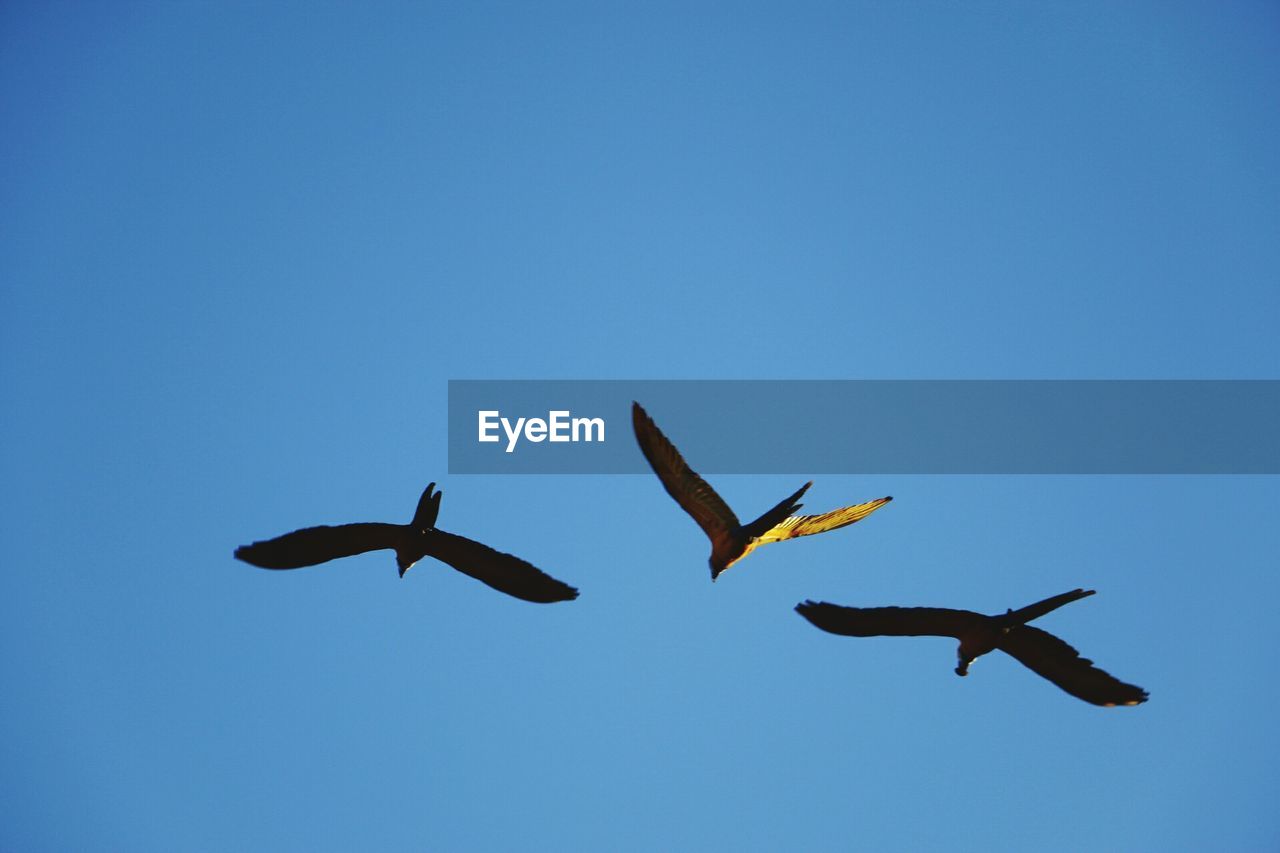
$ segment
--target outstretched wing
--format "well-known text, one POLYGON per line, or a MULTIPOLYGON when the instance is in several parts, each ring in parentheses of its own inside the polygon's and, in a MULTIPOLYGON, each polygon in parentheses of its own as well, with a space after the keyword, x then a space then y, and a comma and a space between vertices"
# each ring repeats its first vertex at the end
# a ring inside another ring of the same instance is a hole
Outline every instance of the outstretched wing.
POLYGON ((1096 705, 1106 706, 1139 704, 1147 700, 1149 694, 1140 687, 1122 682, 1094 665, 1063 640, 1038 628, 1025 625, 1008 631, 998 646, 1029 668, 1074 696, 1096 705))
POLYGON ((1021 625, 1041 617, 1058 608, 1075 601, 1095 594, 1095 590, 1085 590, 1078 588, 1069 592, 1053 596, 1014 611, 1010 611, 998 618, 1007 626, 1021 625))
POLYGON ((819 629, 835 634, 860 637, 881 636, 945 636, 959 638, 981 624, 987 617, 971 611, 951 609, 914 607, 910 608, 896 607, 857 608, 805 600, 794 609, 819 629))
POLYGON ((690 514, 716 546, 732 537, 732 533, 740 526, 738 518, 718 494, 695 472, 689 467, 680 454, 638 403, 633 403, 633 426, 639 446, 667 491, 686 512, 690 514))
POLYGON ((269 569, 291 569, 313 565, 374 550, 395 548, 402 531, 402 525, 379 523, 356 523, 336 526, 320 526, 301 529, 270 540, 261 541, 237 548, 234 554, 236 558, 256 566, 269 569))
POLYGON ((759 537, 759 544, 781 541, 792 538, 830 531, 849 525, 861 520, 891 501, 892 497, 888 496, 870 502, 843 507, 833 511, 818 515, 793 516, 785 519, 759 537))
POLYGON ((550 576, 523 560, 469 539, 437 529, 428 533, 423 543, 425 554, 446 563, 459 571, 509 595, 531 602, 546 603, 576 599, 578 590, 550 576))

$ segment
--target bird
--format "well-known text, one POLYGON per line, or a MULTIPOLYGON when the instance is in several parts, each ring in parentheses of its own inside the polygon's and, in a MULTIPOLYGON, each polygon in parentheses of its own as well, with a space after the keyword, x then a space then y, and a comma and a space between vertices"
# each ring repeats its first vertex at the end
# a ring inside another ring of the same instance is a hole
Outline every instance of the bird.
POLYGON ((304 528, 272 539, 238 547, 233 554, 236 558, 255 566, 267 569, 296 569, 379 549, 394 549, 401 579, 422 557, 431 556, 507 595, 537 603, 550 603, 575 599, 579 590, 548 575, 522 559, 435 527, 442 496, 431 482, 422 495, 410 524, 362 523, 304 528))
POLYGON ((957 675, 966 676, 970 665, 979 657, 998 648, 1073 696, 1098 706, 1133 706, 1147 701, 1149 693, 1141 688, 1121 681, 1095 666, 1064 641, 1049 633, 1025 624, 1066 604, 1094 594, 1094 590, 1076 589, 1001 615, 989 616, 967 610, 919 607, 847 607, 824 602, 804 601, 795 610, 816 627, 831 633, 848 636, 947 636, 959 639, 957 675))
POLYGON ((798 501, 812 485, 812 480, 752 522, 743 525, 722 498, 692 469, 639 403, 633 401, 633 426, 640 449, 672 498, 694 519, 710 539, 712 547, 709 563, 713 582, 723 572, 761 545, 838 529, 861 520, 893 499, 889 496, 865 503, 843 507, 820 515, 802 516, 792 515, 803 506, 798 501))

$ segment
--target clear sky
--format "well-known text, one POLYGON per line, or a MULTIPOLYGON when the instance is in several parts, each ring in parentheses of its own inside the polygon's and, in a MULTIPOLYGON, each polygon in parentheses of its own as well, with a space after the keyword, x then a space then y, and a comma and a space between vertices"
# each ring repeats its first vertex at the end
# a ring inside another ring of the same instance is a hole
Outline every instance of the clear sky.
MULTIPOLYGON (((771 505, 816 473, 806 506, 815 511, 893 493, 896 502, 848 531, 768 547, 712 585, 705 539, 651 476, 449 476, 446 467, 446 381, 460 378, 1280 378, 1280 11, 1274 3, 0 3, 0 849, 41 850, 1275 850, 1280 845, 1280 477, 823 476, 820 472, 722 477, 713 483, 744 516, 771 505), (1111 672, 1152 692, 1134 709, 1098 709, 1068 696, 1001 654, 979 661, 968 679, 955 678, 953 641, 932 638, 856 640, 818 633, 790 609, 803 598, 1000 611, 1077 587, 1099 592, 1041 622, 1111 672), (290 573, 265 572, 232 560, 234 546, 315 523, 407 520, 428 481, 445 489, 440 526, 512 551, 582 588, 577 602, 536 607, 425 561, 400 580, 388 552, 290 573)), ((876 412, 831 442, 876 442, 876 412)))

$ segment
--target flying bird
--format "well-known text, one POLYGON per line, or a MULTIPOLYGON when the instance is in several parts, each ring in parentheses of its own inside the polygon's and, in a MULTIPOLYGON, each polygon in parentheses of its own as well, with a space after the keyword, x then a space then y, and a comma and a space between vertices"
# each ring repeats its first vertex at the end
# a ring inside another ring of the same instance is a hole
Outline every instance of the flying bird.
POLYGON ((310 527, 237 548, 233 556, 243 561, 265 569, 295 569, 379 549, 394 549, 401 578, 423 556, 431 556, 500 591, 527 601, 545 603, 575 599, 579 595, 576 589, 546 574, 523 560, 469 539, 435 528, 442 494, 431 482, 420 499, 414 516, 410 524, 366 523, 310 527))
POLYGON ((957 675, 966 676, 970 665, 979 657, 996 649, 1003 651, 1077 698, 1101 706, 1136 705, 1146 701, 1149 693, 1139 687, 1122 682, 1100 669, 1060 638, 1025 624, 1066 604, 1094 594, 1093 590, 1076 589, 1002 615, 990 616, 959 609, 886 607, 858 608, 806 601, 796 606, 796 611, 818 628, 831 633, 849 636, 945 636, 959 639, 957 675))
POLYGON ((885 497, 866 503, 843 507, 820 515, 804 516, 792 515, 803 506, 798 501, 811 485, 811 481, 752 522, 743 526, 725 502, 685 461, 678 451, 639 404, 633 402, 633 426, 640 448, 669 494, 698 524, 711 540, 712 550, 709 562, 713 581, 724 571, 761 545, 841 528, 859 521, 890 501, 893 497, 885 497))

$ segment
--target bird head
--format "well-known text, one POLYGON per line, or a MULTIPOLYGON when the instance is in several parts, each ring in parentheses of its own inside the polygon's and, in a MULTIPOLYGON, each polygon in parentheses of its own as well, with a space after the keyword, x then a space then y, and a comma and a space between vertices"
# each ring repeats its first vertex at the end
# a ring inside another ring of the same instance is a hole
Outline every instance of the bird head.
POLYGON ((399 577, 403 578, 408 571, 418 561, 402 549, 397 549, 397 564, 399 572, 399 577))

